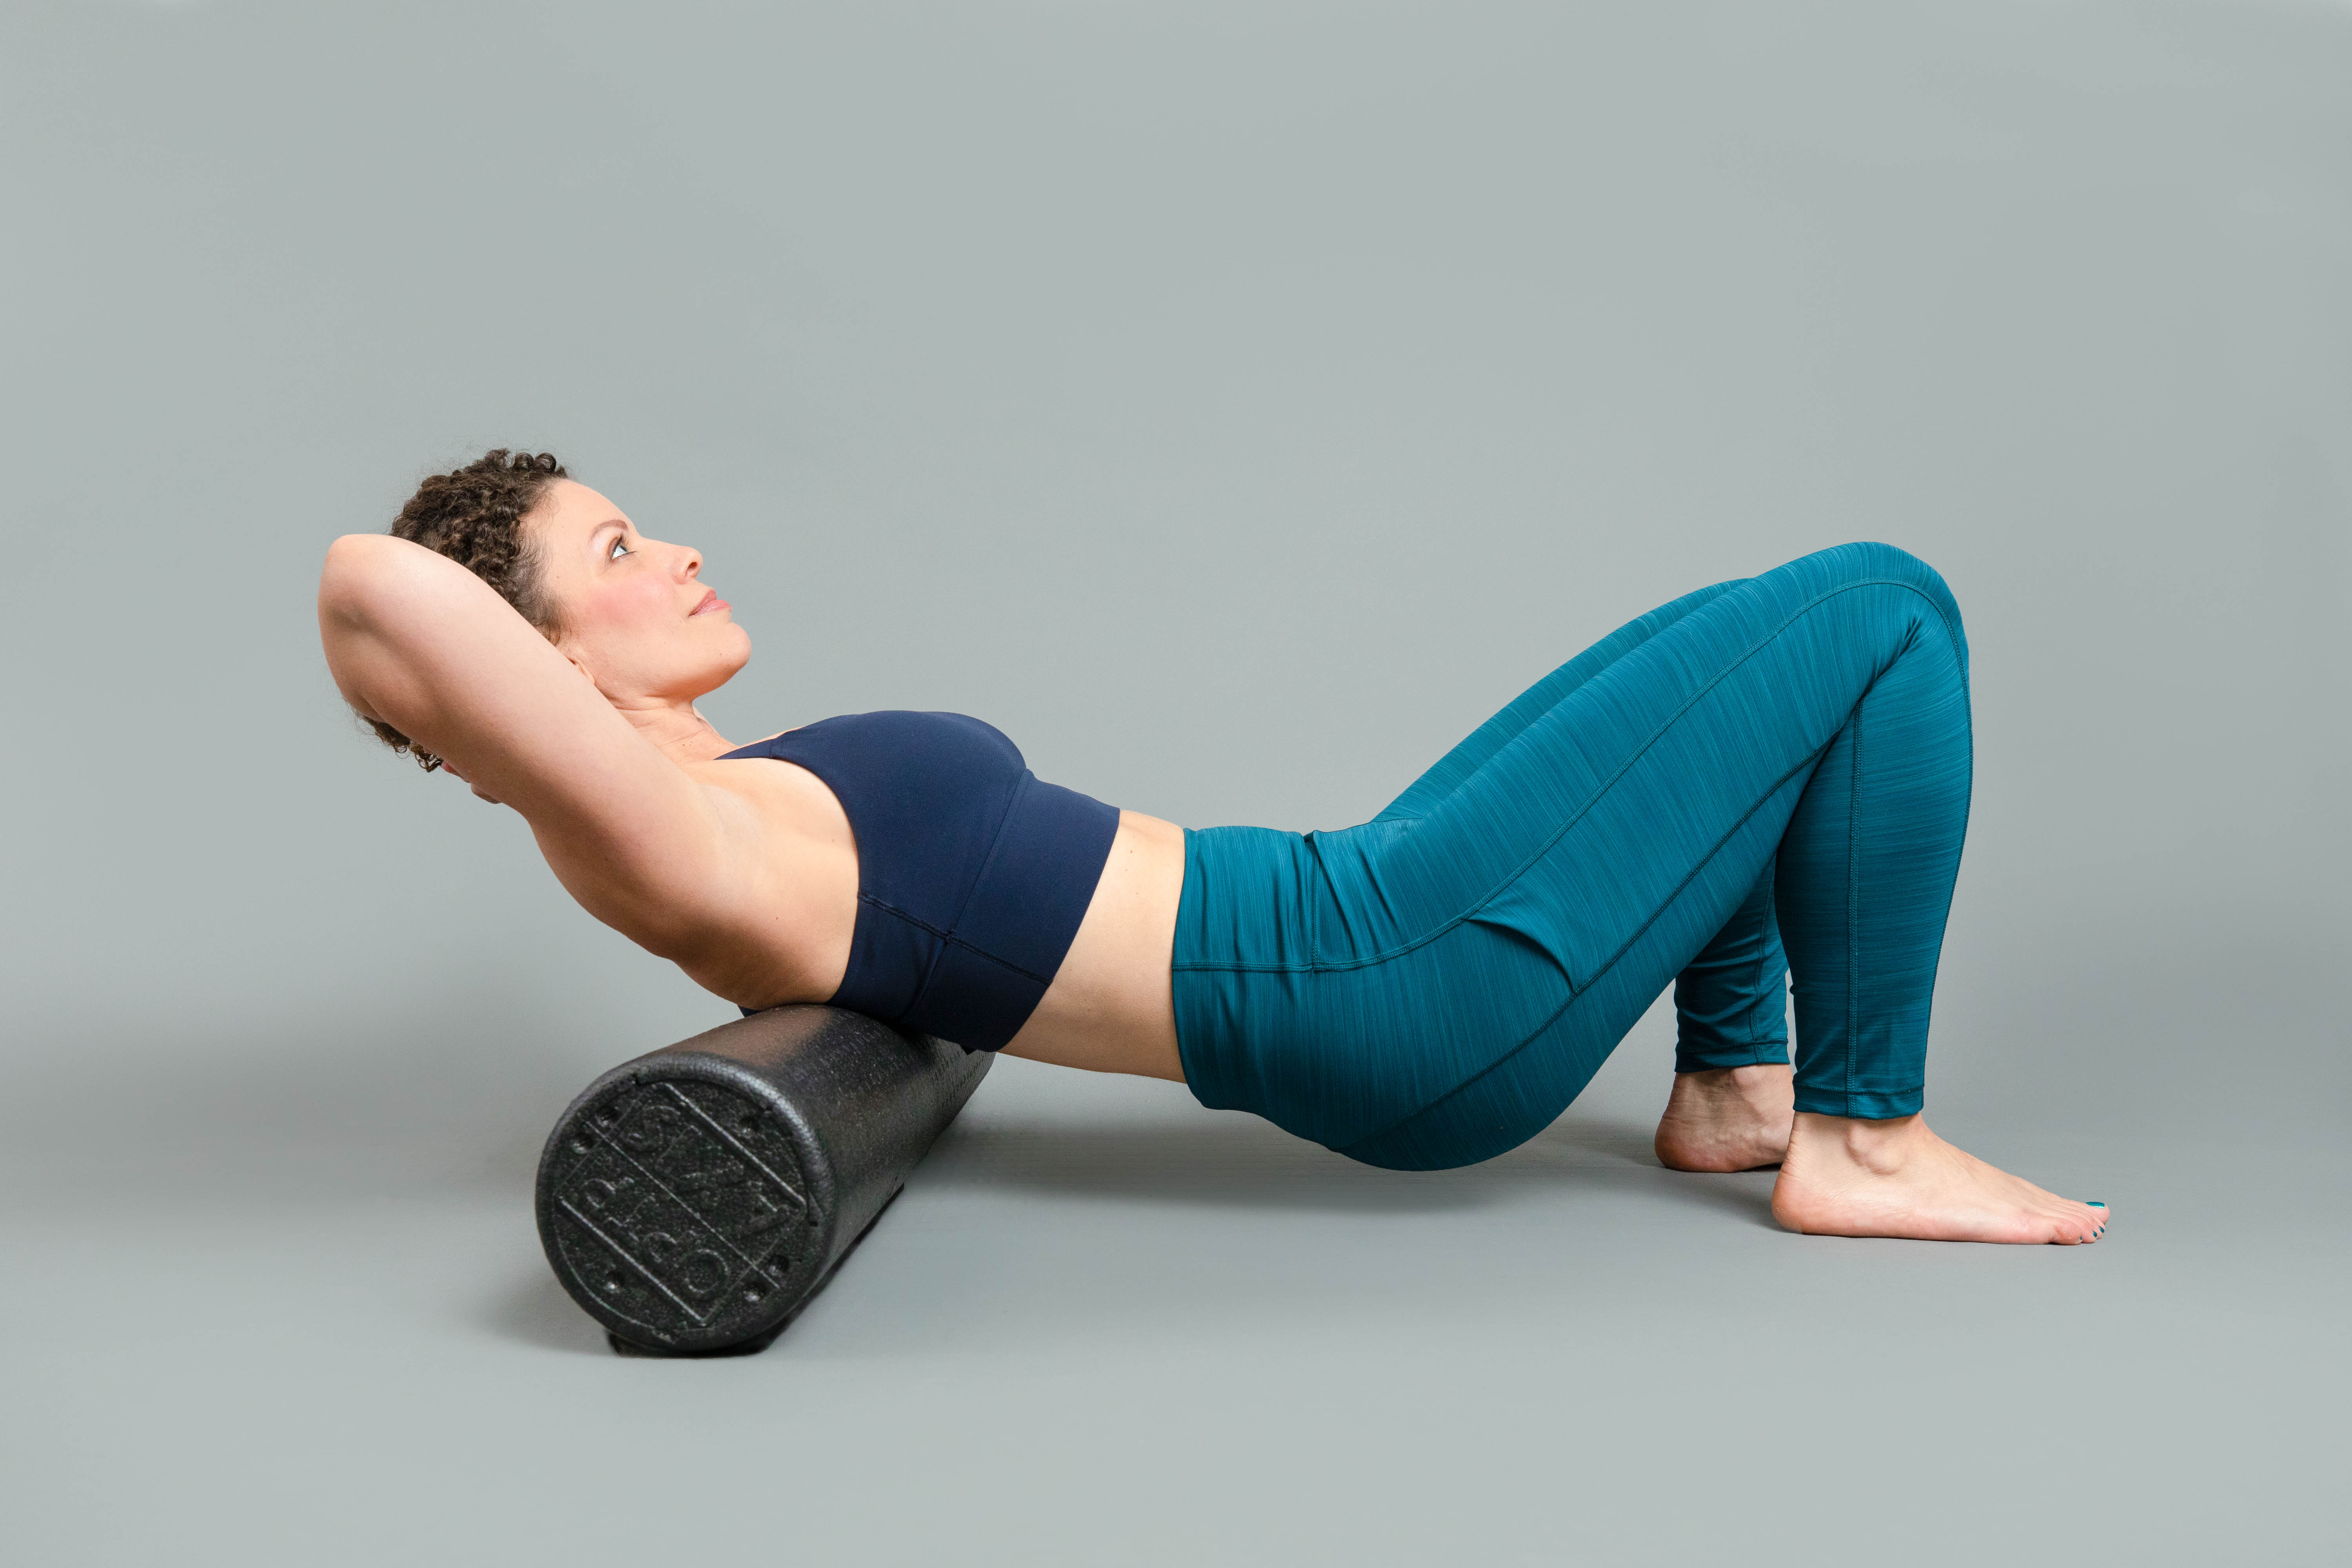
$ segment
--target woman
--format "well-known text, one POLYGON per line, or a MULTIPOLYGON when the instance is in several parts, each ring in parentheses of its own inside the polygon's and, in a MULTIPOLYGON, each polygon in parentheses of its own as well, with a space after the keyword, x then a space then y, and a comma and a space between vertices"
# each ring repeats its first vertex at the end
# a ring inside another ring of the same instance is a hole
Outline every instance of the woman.
POLYGON ((953 714, 853 714, 735 748, 694 707, 745 664, 751 646, 689 548, 652 540, 549 457, 499 451, 423 485, 387 536, 349 535, 330 549, 319 604, 326 656, 343 697, 388 742, 522 814, 560 880, 590 912, 745 1010, 825 1000, 976 1048, 1186 1082, 1204 1105, 1246 1109, 1358 1160, 1391 1168, 1438 1169, 1493 1157, 1548 1125, 1669 982, 1680 1023, 1675 1080, 1655 1148, 1677 1170, 1780 1169, 1771 1206, 1781 1224, 1804 1233, 2070 1245, 2099 1238, 2105 1206, 2058 1198, 1940 1141, 1919 1116, 1930 994, 1965 826, 1970 766, 1966 648, 1957 606, 1933 570, 1887 545, 1851 544, 1687 595, 1635 620, 1531 688, 1363 826, 1307 836, 1240 826, 1192 832, 1036 781, 1003 736, 953 714), (1790 1072, 1781 995, 1792 972, 1800 1047, 1790 1072))

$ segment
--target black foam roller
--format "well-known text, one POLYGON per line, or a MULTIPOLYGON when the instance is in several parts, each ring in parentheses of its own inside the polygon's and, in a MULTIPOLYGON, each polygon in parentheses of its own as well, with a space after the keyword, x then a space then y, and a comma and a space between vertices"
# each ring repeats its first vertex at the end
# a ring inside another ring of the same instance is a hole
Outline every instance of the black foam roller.
POLYGON ((828 1279, 980 1083, 992 1055, 893 1029, 856 1013, 809 1005, 777 1008, 733 1022, 622 1065, 591 1083, 558 1121, 540 1161, 536 1210, 546 1255, 567 1291, 613 1334, 615 1350, 671 1355, 739 1352, 763 1347, 828 1279))

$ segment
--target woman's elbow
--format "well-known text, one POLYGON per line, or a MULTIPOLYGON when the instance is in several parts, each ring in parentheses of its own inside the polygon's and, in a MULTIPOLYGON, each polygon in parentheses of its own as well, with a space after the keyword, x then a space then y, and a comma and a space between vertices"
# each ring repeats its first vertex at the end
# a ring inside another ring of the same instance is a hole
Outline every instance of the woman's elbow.
POLYGON ((331 673, 346 701, 366 720, 379 718, 362 690, 381 665, 381 653, 396 621, 403 563, 386 545, 414 550, 404 542, 383 535, 349 534, 332 542, 321 569, 317 605, 320 637, 331 673))
POLYGON ((339 537, 330 545, 321 571, 318 605, 323 633, 331 637, 338 629, 359 631, 382 626, 393 613, 420 595, 430 595, 435 567, 446 564, 442 558, 415 543, 385 534, 355 533, 339 537))
POLYGON ((320 579, 319 604, 322 630, 362 622, 371 603, 381 591, 386 575, 384 544, 404 542, 383 535, 347 534, 333 541, 327 552, 320 579))

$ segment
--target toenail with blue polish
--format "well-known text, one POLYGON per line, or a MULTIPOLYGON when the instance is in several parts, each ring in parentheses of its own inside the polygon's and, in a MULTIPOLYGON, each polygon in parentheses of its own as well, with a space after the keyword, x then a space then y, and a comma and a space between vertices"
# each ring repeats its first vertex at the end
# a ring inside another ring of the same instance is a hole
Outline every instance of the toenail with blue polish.
POLYGON ((2086 1206, 2090 1206, 2103 1209, 2107 1206, 2103 1201, 2094 1200, 2085 1200, 2086 1206))

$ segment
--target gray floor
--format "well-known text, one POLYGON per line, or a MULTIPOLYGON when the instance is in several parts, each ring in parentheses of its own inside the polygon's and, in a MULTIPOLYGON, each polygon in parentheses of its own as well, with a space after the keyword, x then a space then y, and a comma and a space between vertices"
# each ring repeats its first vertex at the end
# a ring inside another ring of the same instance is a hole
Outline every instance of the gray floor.
POLYGON ((339 1152, 267 1143, 269 1103, 324 1093, 296 1062, 255 1063, 178 1086, 174 1134, 57 1094, 74 1135, 12 1127, 18 1172, 6 1228, 9 1527, 27 1563, 623 1563, 708 1551, 838 1563, 1866 1562, 2341 1562, 2347 1289, 2341 1047, 2285 954, 2168 986, 2172 952, 2136 974, 2041 975, 2051 989, 1951 1024, 1942 1049, 1991 1078, 2063 1048, 2042 1116, 1968 1089, 1942 1097, 1941 1124, 1989 1155, 2116 1207, 2112 1237, 2093 1249, 2000 1249, 1787 1237, 1769 1221, 1769 1174, 1693 1178, 1659 1170, 1646 1142, 1665 1079, 1668 1018, 1654 1015, 1559 1125, 1507 1158, 1458 1173, 1410 1176, 1357 1167, 1237 1114, 1202 1112, 1179 1088, 1003 1062, 885 1221, 790 1333, 759 1358, 671 1364, 614 1358, 540 1262, 527 1207, 530 1133, 339 1152), (2300 1094, 2216 1110, 2233 1053, 2305 1062, 2300 1094), (2026 1047, 2016 1031, 2078 987, 2125 999, 2126 1016, 2026 1047))
POLYGON ((2352 511, 2352 12, 2315 4, 1217 5, 26 4, 0 15, 0 646, 9 748, 0 822, 0 1555, 11 1563, 2337 1563, 2347 1557, 2352 1072, 2345 1017, 2352 511), (547 1275, 527 1206, 538 1137, 601 1068, 731 1013, 566 901, 513 817, 383 756, 352 729, 319 666, 310 594, 328 539, 383 523, 421 474, 499 443, 552 447, 656 534, 697 542, 760 652, 708 711, 736 737, 862 707, 947 707, 1003 725, 1045 776, 1185 824, 1356 822, 1528 679, 1655 602, 1847 538, 1886 538, 1937 563, 1969 614, 1979 748, 1972 830, 1938 989, 1930 1119, 1963 1146, 2116 1214, 2096 1248, 2000 1249, 1790 1237, 1769 1221, 1769 1176, 1676 1176, 1649 1158, 1671 1027, 1654 1012, 1554 1129, 1486 1167, 1412 1177, 1360 1168, 1169 1087, 1004 1062, 835 1284, 765 1355, 691 1364, 616 1359, 547 1275))

